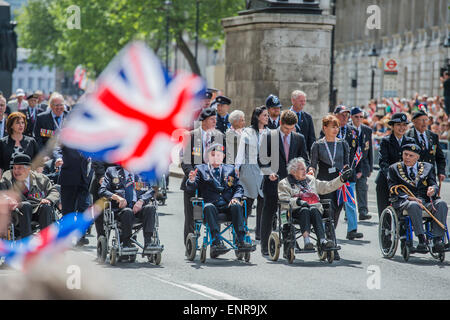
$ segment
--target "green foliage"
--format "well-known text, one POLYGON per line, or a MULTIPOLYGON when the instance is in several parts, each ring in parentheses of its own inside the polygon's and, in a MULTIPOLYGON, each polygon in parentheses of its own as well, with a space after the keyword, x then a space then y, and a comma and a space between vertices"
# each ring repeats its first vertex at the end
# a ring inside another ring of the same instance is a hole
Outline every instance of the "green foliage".
MULTIPOLYGON (((29 62, 45 65, 57 66, 69 71, 73 71, 77 65, 82 64, 96 77, 116 54, 130 41, 134 39, 143 40, 156 51, 165 44, 165 28, 166 14, 169 14, 171 38, 176 34, 185 34, 191 39, 195 38, 196 22, 196 0, 173 0, 167 11, 163 0, 48 0, 29 0, 27 6, 22 9, 18 18, 19 46, 33 50, 29 62), (74 4, 80 8, 81 30, 67 28, 67 22, 71 14, 66 9, 74 4)), ((235 15, 244 8, 244 0, 200 0, 199 31, 200 41, 211 47, 219 47, 223 42, 224 36, 220 19, 235 15)))

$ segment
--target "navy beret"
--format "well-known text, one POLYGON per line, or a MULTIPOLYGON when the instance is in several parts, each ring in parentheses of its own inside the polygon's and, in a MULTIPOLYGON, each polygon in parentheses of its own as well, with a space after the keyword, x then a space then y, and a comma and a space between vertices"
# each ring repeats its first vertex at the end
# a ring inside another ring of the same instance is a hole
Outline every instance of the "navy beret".
POLYGON ((417 118, 422 116, 426 116, 428 117, 427 113, 422 110, 420 110, 418 111, 413 113, 412 116, 412 120, 416 119, 417 118))
POLYGON ((354 107, 353 109, 352 107, 351 114, 352 116, 363 112, 359 107, 354 107))
POLYGON ((402 146, 402 151, 406 151, 404 150, 410 151, 416 153, 420 155, 421 151, 422 151, 421 147, 415 144, 407 144, 402 146))
POLYGON ((31 159, 29 155, 21 153, 23 154, 18 154, 14 157, 13 161, 13 165, 31 165, 31 159))
POLYGON ((209 107, 202 110, 201 115, 200 113, 199 121, 202 121, 209 117, 214 116, 216 116, 216 110, 214 109, 209 107))

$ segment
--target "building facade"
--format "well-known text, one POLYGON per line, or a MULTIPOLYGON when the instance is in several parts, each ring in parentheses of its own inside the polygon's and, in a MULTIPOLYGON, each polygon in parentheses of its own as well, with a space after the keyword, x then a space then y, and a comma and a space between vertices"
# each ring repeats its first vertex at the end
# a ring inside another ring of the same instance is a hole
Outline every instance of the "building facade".
POLYGON ((337 101, 351 106, 358 105, 365 105, 371 97, 372 67, 375 71, 374 84, 374 98, 379 99, 386 95, 385 66, 386 62, 390 60, 395 61, 397 74, 394 78, 395 96, 409 98, 413 97, 417 93, 421 95, 433 96, 442 95, 439 78, 443 68, 447 68, 449 51, 444 45, 449 33, 449 0, 336 0, 335 68, 334 75, 334 86, 337 90, 337 101), (372 29, 371 21, 378 12, 368 11, 369 6, 374 6, 379 12, 380 23, 376 29, 372 29), (369 54, 374 47, 379 54, 373 66, 369 54))

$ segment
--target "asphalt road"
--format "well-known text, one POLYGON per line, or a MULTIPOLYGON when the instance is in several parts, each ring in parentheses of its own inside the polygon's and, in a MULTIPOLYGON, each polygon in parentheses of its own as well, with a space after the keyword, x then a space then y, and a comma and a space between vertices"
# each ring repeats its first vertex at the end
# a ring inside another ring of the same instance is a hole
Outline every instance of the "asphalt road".
MULTIPOLYGON (((387 299, 448 299, 450 288, 450 254, 442 264, 428 255, 413 255, 408 262, 404 262, 399 249, 393 259, 382 258, 378 244, 378 217, 376 213, 376 201, 374 177, 369 178, 369 209, 373 217, 371 220, 359 224, 358 231, 365 233, 363 239, 351 241, 345 239, 346 227, 343 213, 337 229, 338 241, 342 248, 340 252, 341 260, 330 264, 319 260, 317 254, 297 254, 294 263, 290 265, 281 257, 276 263, 260 255, 260 246, 252 253, 250 262, 238 261, 233 251, 216 259, 211 259, 208 252, 206 263, 199 262, 199 252, 192 263, 185 258, 183 239, 183 194, 179 189, 180 179, 171 177, 167 205, 159 207, 160 219, 160 238, 165 247, 162 257, 161 265, 155 266, 139 255, 135 263, 123 262, 114 266, 96 263, 96 253, 95 234, 89 237, 90 245, 66 253, 65 258, 69 264, 82 265, 81 277, 107 297, 119 299, 209 300, 224 299, 260 300, 273 299, 387 299)), ((18 272, 3 268, 0 272, 0 284, 18 272)), ((441 196, 449 203, 450 193, 449 182, 444 182, 441 196)), ((249 226, 252 231, 255 224, 255 216, 250 216, 249 226)))

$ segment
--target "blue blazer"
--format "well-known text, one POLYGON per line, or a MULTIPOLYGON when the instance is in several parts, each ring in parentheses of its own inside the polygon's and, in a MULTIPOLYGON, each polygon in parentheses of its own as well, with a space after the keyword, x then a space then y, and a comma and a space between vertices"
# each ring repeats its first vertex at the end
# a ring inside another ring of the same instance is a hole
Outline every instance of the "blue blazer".
POLYGON ((209 171, 208 163, 194 166, 198 170, 195 182, 190 182, 188 178, 186 184, 187 190, 193 192, 198 189, 199 193, 206 203, 214 203, 219 200, 221 196, 228 203, 234 198, 241 199, 244 194, 244 190, 242 186, 239 182, 239 178, 235 174, 235 168, 233 165, 223 164, 220 167, 220 185, 224 190, 220 190, 209 171))

